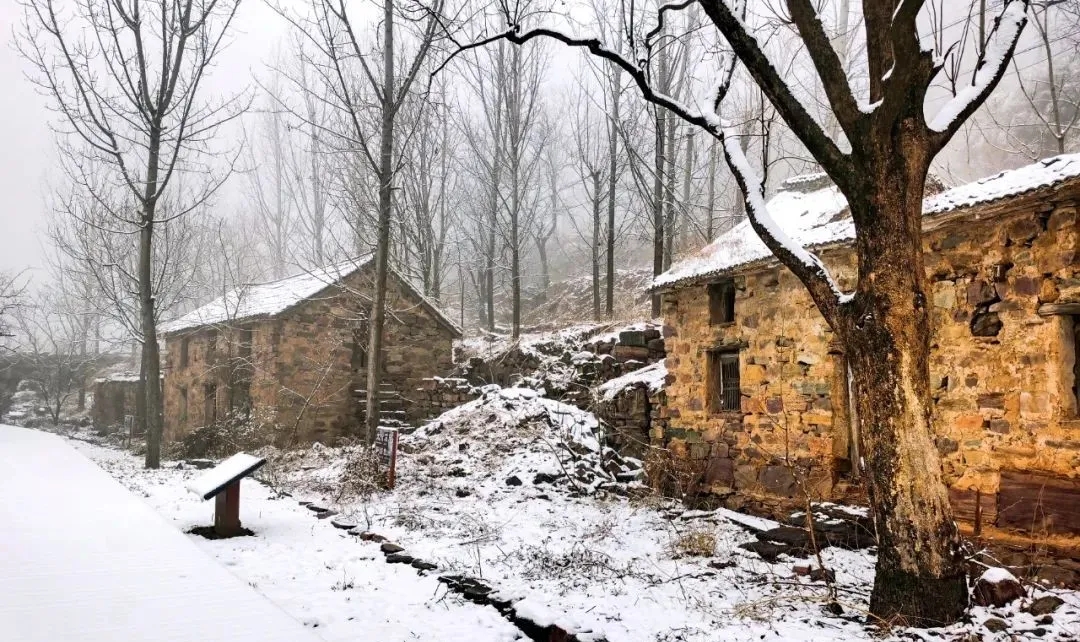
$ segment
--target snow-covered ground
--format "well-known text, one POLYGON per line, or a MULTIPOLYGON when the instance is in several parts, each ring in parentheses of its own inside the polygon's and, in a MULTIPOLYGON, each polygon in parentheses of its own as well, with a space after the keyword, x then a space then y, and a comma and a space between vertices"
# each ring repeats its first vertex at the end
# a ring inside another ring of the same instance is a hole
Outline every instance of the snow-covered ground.
POLYGON ((0 562, 0 640, 7 642, 56 642, 73 639, 82 642, 186 642, 229 638, 238 642, 297 642, 318 640, 282 611, 195 547, 190 540, 59 437, 35 430, 0 425, 0 562))
MULTIPOLYGON (((835 572, 841 617, 824 612, 830 598, 826 586, 794 572, 794 565, 814 565, 811 561, 785 558, 772 565, 737 546, 756 539, 740 522, 759 528, 776 524, 726 511, 692 512, 644 493, 633 482, 605 491, 533 476, 570 465, 603 466, 580 445, 587 441, 588 421, 572 414, 562 417, 565 439, 523 430, 544 420, 535 408, 551 402, 505 391, 442 416, 442 420, 402 439, 397 489, 364 498, 342 498, 340 479, 353 450, 320 447, 273 457, 261 474, 292 497, 280 497, 263 484, 244 482, 241 519, 256 536, 198 543, 239 576, 328 640, 517 640, 521 633, 490 606, 476 606, 446 592, 434 576, 450 572, 481 578, 514 602, 518 612, 543 623, 553 622, 581 638, 614 642, 737 640, 871 640, 882 635, 863 623, 873 572, 872 554, 829 547, 822 552, 824 564, 835 572), (440 566, 425 576, 405 564, 387 564, 377 546, 330 524, 334 520, 387 537, 411 555, 440 566), (312 501, 340 512, 329 519, 319 519, 298 501, 312 501), (571 450, 579 454, 569 459, 559 453, 571 450)), ((99 446, 81 442, 77 446, 183 530, 211 523, 213 506, 183 489, 198 472, 169 463, 160 471, 144 471, 138 458, 99 446)), ((1041 624, 1018 603, 1002 609, 974 609, 971 622, 934 632, 894 631, 891 639, 1006 640, 1011 633, 1026 639, 1070 640, 1080 631, 1080 595, 1062 591, 1065 604, 1041 624), (982 624, 993 616, 1007 620, 1009 631, 993 634, 982 624)), ((555 405, 553 415, 569 411, 555 405)))

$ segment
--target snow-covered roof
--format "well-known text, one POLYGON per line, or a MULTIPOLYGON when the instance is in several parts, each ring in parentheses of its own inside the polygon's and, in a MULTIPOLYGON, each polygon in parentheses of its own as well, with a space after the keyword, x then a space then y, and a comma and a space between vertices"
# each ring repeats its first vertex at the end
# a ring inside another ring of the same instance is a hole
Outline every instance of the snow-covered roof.
POLYGON ((333 284, 365 266, 372 260, 371 254, 357 260, 308 271, 272 282, 244 285, 162 326, 161 332, 167 334, 208 325, 240 321, 257 317, 273 317, 314 296, 333 284))
MULTIPOLYGON (((228 322, 233 323, 258 318, 272 318, 317 295, 329 287, 370 264, 374 256, 370 254, 353 260, 305 272, 272 282, 244 285, 168 323, 161 325, 161 334, 171 334, 184 330, 228 322)), ((404 278, 391 269, 392 274, 442 323, 453 330, 459 337, 462 331, 435 304, 425 297, 404 278)))
MULTIPOLYGON (((795 241, 807 248, 852 240, 855 236, 854 225, 848 213, 846 200, 836 187, 823 179, 822 173, 788 179, 781 190, 767 204, 768 211, 778 226, 795 241)), ((1080 154, 1068 154, 1050 158, 1013 170, 1006 171, 927 197, 924 201, 924 215, 928 216, 985 204, 1050 186, 1080 176, 1080 154)), ((652 289, 665 289, 698 279, 727 272, 749 263, 771 257, 771 253, 752 228, 748 220, 744 220, 696 253, 678 262, 653 280, 652 289)))

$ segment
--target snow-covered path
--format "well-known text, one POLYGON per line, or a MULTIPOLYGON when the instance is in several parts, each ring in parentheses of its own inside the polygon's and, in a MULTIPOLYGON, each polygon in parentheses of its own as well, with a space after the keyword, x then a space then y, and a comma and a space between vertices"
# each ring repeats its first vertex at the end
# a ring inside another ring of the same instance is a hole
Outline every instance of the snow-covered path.
POLYGON ((55 642, 60 640, 158 642, 226 639, 256 642, 301 642, 318 638, 227 571, 153 511, 59 437, 33 430, 0 425, 0 592, 0 639, 15 642, 55 642))
MULTIPOLYGON (((423 576, 407 565, 386 564, 377 546, 360 540, 316 518, 292 498, 272 498, 270 489, 252 480, 243 480, 241 494, 241 521, 257 535, 212 541, 188 535, 203 550, 326 641, 384 640, 496 641, 517 639, 520 633, 492 607, 477 606, 447 593, 434 577, 423 576)), ((144 471, 132 455, 82 442, 70 442, 143 499, 181 531, 212 524, 214 501, 203 501, 184 487, 202 471, 169 469, 144 471)))

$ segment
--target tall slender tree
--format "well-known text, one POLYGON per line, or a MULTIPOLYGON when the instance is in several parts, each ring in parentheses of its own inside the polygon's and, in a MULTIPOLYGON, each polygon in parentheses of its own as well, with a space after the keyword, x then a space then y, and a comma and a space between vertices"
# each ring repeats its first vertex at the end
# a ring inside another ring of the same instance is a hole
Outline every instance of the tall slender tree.
POLYGON ((78 0, 25 0, 19 50, 33 64, 33 79, 48 96, 60 122, 60 147, 69 177, 110 213, 109 229, 120 230, 138 243, 137 280, 139 319, 147 437, 146 467, 159 467, 162 424, 162 405, 155 297, 155 229, 165 222, 178 220, 207 200, 219 187, 230 169, 209 158, 210 143, 223 125, 247 108, 246 95, 209 96, 203 83, 223 49, 239 0, 78 0), (160 207, 173 189, 172 206, 166 214, 160 207))
MULTIPOLYGON (((307 92, 330 104, 341 126, 327 129, 337 140, 336 151, 356 160, 355 165, 362 175, 371 176, 376 186, 376 216, 374 222, 374 280, 368 324, 368 356, 364 439, 370 444, 374 442, 379 424, 378 394, 383 372, 383 342, 395 190, 399 189, 397 178, 400 170, 398 138, 409 125, 400 118, 403 105, 410 99, 435 37, 441 3, 437 0, 429 12, 415 12, 404 6, 399 9, 393 0, 383 0, 376 47, 367 47, 346 0, 317 0, 310 14, 296 15, 284 6, 277 10, 301 32, 315 52, 300 48, 302 68, 311 70, 318 82, 308 83, 307 92), (398 28, 403 24, 415 27, 410 34, 414 47, 410 60, 399 69, 405 43, 398 41, 398 28)), ((303 111, 294 110, 292 115, 312 125, 303 111)), ((303 90, 300 82, 293 83, 303 90)))

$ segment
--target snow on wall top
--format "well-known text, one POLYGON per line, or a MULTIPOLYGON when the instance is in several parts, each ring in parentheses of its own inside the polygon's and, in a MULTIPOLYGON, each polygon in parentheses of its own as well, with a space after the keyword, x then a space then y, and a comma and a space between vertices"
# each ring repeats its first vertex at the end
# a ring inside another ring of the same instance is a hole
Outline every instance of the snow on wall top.
POLYGON ((642 383, 650 393, 655 393, 663 389, 666 381, 667 371, 664 359, 653 364, 610 380, 599 386, 598 391, 602 400, 611 401, 623 391, 628 388, 642 383))
MULTIPOLYGON (((788 179, 781 190, 767 204, 769 212, 779 227, 805 248, 854 239, 855 231, 850 217, 845 214, 846 200, 836 187, 823 181, 822 173, 788 179)), ((924 202, 924 215, 932 215, 988 203, 1057 184, 1063 181, 1080 176, 1080 154, 1068 154, 1050 158, 1013 170, 1006 171, 927 197, 924 202)), ((691 256, 678 262, 670 269, 653 280, 652 289, 662 289, 700 278, 724 272, 752 262, 770 257, 771 253, 752 228, 748 220, 744 220, 691 256)))
POLYGON ((298 303, 312 297, 330 285, 360 269, 371 261, 373 255, 367 255, 357 260, 313 270, 272 282, 245 285, 162 326, 161 332, 165 334, 208 325, 263 316, 270 317, 281 313, 298 303))

